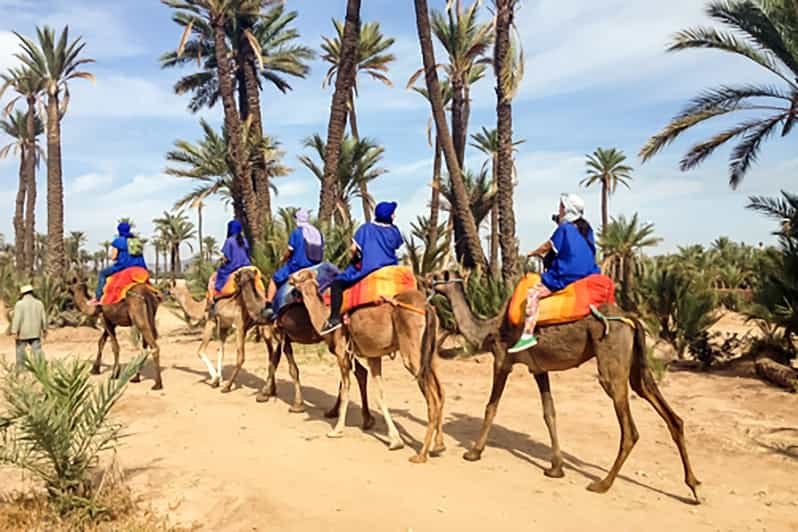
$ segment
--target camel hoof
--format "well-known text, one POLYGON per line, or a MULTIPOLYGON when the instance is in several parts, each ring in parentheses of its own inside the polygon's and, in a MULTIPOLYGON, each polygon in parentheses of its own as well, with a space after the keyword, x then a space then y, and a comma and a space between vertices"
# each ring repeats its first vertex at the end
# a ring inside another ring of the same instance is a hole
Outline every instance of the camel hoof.
POLYGON ((375 424, 375 420, 373 416, 369 416, 363 419, 362 428, 363 431, 367 431, 373 428, 375 424))
POLYGON ((343 431, 339 430, 332 430, 328 432, 326 436, 329 438, 334 439, 339 439, 343 437, 343 431))
MULTIPOLYGON (((135 383, 140 383, 141 381, 141 376, 139 375, 135 375, 131 380, 130 382, 135 383)), ((115 373, 113 378, 116 379, 120 378, 119 377, 118 373, 115 373)))
POLYGON ((430 451, 430 455, 434 457, 436 457, 441 455, 446 451, 446 447, 444 444, 440 444, 442 445, 437 446, 431 450, 430 451))
POLYGON ((480 460, 481 458, 481 451, 479 451, 472 449, 463 454, 464 461, 465 460, 471 462, 475 462, 480 460))
POLYGON ((704 496, 702 496, 699 490, 699 485, 695 485, 697 486, 691 486, 692 494, 693 492, 694 502, 696 505, 700 505, 706 502, 706 500, 704 496))
POLYGON ((550 468, 544 470, 544 476, 551 478, 563 478, 565 475, 562 466, 558 465, 557 467, 553 466, 550 468))
POLYGON ((428 460, 425 456, 420 455, 416 455, 410 458, 409 457, 409 462, 416 464, 420 464, 424 463, 428 460))
POLYGON ((227 385, 222 388, 221 393, 226 394, 231 392, 231 385, 227 385))
POLYGON ((328 419, 335 419, 339 417, 338 409, 334 407, 324 413, 324 417, 328 419))
POLYGON ((151 388, 151 390, 162 390, 163 388, 163 387, 162 383, 155 383, 151 388))
POLYGON ((264 403, 269 401, 271 397, 270 395, 260 392, 255 397, 256 402, 259 403, 264 403))
POLYGON ((587 490, 596 493, 604 494, 608 491, 610 486, 603 481, 595 481, 590 484, 587 488, 587 490))
POLYGON ((389 443, 389 447, 388 447, 390 451, 393 451, 401 449, 404 447, 404 443, 399 439, 398 440, 394 440, 389 443))
POLYGON ((101 370, 99 366, 95 366, 93 365, 90 372, 94 375, 99 375, 101 372, 101 370))
POLYGON ((292 413, 304 413, 306 410, 304 404, 301 404, 297 405, 291 405, 289 408, 289 412, 292 413))

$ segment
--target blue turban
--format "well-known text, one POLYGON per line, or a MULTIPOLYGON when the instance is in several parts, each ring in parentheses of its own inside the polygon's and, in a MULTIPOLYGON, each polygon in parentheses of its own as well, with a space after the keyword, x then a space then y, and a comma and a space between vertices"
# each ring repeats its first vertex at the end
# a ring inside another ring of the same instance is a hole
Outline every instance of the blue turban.
POLYGON ((131 228, 129 223, 125 222, 120 222, 117 227, 118 233, 120 237, 129 238, 133 236, 131 232, 131 228))
POLYGON ((227 237, 234 236, 243 233, 243 227, 241 223, 237 220, 231 220, 227 226, 227 237))
POLYGON ((375 219, 377 222, 391 224, 392 222, 392 217, 397 207, 397 202, 380 202, 375 209, 375 219))

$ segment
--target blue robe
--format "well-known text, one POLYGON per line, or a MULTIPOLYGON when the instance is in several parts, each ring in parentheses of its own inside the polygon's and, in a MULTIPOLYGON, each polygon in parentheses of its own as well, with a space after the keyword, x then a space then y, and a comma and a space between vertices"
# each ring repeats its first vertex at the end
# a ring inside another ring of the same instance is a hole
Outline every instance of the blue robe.
POLYGON ((238 237, 234 235, 226 239, 222 249, 222 253, 227 261, 217 270, 217 275, 215 285, 215 289, 217 292, 222 290, 230 275, 240 268, 252 265, 249 255, 249 250, 247 246, 241 246, 238 241, 238 237))
MULTIPOLYGON (((273 274, 273 280, 278 288, 288 280, 289 276, 299 270, 319 264, 320 261, 313 261, 308 256, 307 244, 304 238, 302 228, 296 228, 291 233, 289 237, 288 246, 291 251, 291 255, 286 263, 273 274)), ((322 251, 321 255, 323 256, 323 239, 322 242, 322 251)))
POLYGON ((592 229, 585 238, 574 223, 564 222, 559 226, 550 239, 552 246, 553 257, 549 257, 550 261, 549 268, 542 276, 542 283, 551 291, 560 291, 572 283, 593 274, 601 273, 595 259, 596 253, 595 241, 592 229))
POLYGON ((100 300, 108 277, 125 269, 132 267, 138 267, 147 268, 143 255, 132 256, 128 252, 127 237, 118 236, 112 242, 111 246, 117 250, 117 258, 113 264, 99 272, 97 288, 95 293, 96 299, 100 300))
POLYGON ((350 265, 336 277, 336 281, 342 281, 348 285, 353 284, 373 272, 383 267, 399 264, 396 252, 403 243, 402 237, 398 228, 393 225, 375 222, 363 224, 356 232, 353 239, 360 252, 361 259, 359 263, 350 265))

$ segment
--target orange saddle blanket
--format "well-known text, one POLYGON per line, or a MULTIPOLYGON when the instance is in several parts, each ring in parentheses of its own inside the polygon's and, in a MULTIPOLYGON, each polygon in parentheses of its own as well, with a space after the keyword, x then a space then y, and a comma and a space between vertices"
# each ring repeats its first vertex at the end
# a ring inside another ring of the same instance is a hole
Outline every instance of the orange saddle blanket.
MULTIPOLYGON (((126 296, 130 289, 139 284, 145 284, 149 285, 150 276, 149 272, 146 268, 138 267, 130 267, 109 277, 103 290, 103 294, 100 303, 103 305, 112 305, 121 302, 126 296)), ((151 286, 152 291, 157 290, 151 286)))
MULTIPOLYGON (((548 297, 540 299, 538 323, 540 326, 566 323, 576 321, 588 316, 591 312, 590 307, 610 303, 615 303, 615 289, 613 281, 607 276, 600 274, 594 274, 572 284, 548 297)), ((515 325, 520 325, 525 319, 527 291, 532 288, 540 282, 540 275, 535 273, 529 273, 520 280, 513 293, 508 309, 508 320, 515 325)))
MULTIPOLYGON (((351 287, 344 291, 341 312, 343 314, 358 307, 379 302, 383 299, 389 299, 400 293, 417 288, 416 280, 411 267, 398 266, 388 266, 375 271, 359 281, 351 287)), ((324 302, 329 305, 329 290, 324 293, 324 302)))
POLYGON ((232 296, 239 290, 236 282, 237 274, 243 270, 251 270, 255 272, 255 290, 262 296, 266 296, 266 290, 262 275, 259 269, 255 266, 246 266, 237 270, 230 275, 224 285, 221 291, 215 291, 216 273, 212 274, 208 284, 208 295, 209 299, 220 299, 232 296))

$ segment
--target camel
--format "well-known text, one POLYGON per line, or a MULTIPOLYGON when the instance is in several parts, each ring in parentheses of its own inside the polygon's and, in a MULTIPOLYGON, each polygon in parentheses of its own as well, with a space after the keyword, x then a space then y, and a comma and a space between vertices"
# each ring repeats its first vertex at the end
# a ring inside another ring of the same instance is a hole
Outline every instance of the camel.
POLYGON ((205 299, 199 300, 194 299, 184 281, 179 281, 169 289, 168 295, 173 298, 188 319, 190 324, 194 325, 205 322, 207 316, 206 311, 207 307, 207 303, 205 299))
MULTIPOLYGON (((143 353, 152 355, 155 372, 155 382, 151 389, 162 390, 162 381, 160 363, 160 349, 157 342, 158 337, 155 319, 158 307, 162 300, 160 294, 144 284, 137 284, 128 291, 124 301, 111 305, 88 305, 89 297, 86 284, 74 275, 70 284, 74 303, 82 313, 88 316, 100 316, 103 330, 98 343, 98 351, 91 371, 94 375, 100 373, 102 355, 106 342, 110 338, 114 355, 114 362, 111 375, 116 379, 120 372, 119 357, 120 349, 116 334, 116 327, 135 327, 141 335, 143 353)), ((140 382, 142 376, 138 372, 130 381, 135 383, 140 382)))
MULTIPOLYGON (((631 415, 628 399, 628 385, 652 406, 665 422, 679 451, 684 471, 684 481, 691 490, 696 502, 701 502, 698 493, 699 482, 692 471, 684 438, 683 421, 670 407, 658 389, 647 362, 644 328, 638 320, 631 320, 635 328, 618 321, 603 322, 591 316, 573 323, 541 327, 538 334, 539 342, 537 346, 516 354, 508 354, 507 349, 521 337, 523 324, 513 325, 507 319, 507 303, 499 315, 489 320, 476 319, 466 300, 462 279, 450 271, 432 275, 430 282, 435 291, 445 296, 450 301, 459 330, 472 345, 493 353, 494 359, 492 388, 479 436, 471 449, 464 454, 464 459, 475 462, 481 458, 508 376, 514 364, 524 364, 534 376, 541 395, 544 419, 550 436, 552 451, 551 467, 543 472, 549 477, 559 478, 564 476, 563 462, 556 429, 556 419, 548 372, 575 368, 594 357, 597 361, 600 385, 613 401, 621 432, 620 448, 614 463, 605 478, 591 483, 587 489, 599 493, 608 492, 639 436, 631 415)), ((605 316, 622 317, 624 313, 614 305, 606 305, 599 309, 605 316)))
MULTIPOLYGON (((399 351, 405 366, 416 379, 427 404, 428 412, 428 424, 422 447, 409 461, 416 463, 424 463, 429 455, 436 456, 445 450, 442 429, 444 392, 437 374, 436 334, 438 325, 437 315, 422 293, 415 289, 399 294, 384 304, 365 306, 350 312, 348 324, 330 334, 341 373, 340 408, 337 423, 327 437, 342 438, 349 399, 351 354, 366 359, 377 389, 378 403, 387 424, 390 451, 400 449, 404 445, 387 406, 382 379, 382 358, 399 351), (434 435, 435 445, 431 448, 434 435)), ((320 331, 327 316, 328 310, 319 294, 316 276, 312 270, 302 270, 292 275, 289 280, 300 292, 315 331, 320 331)))

